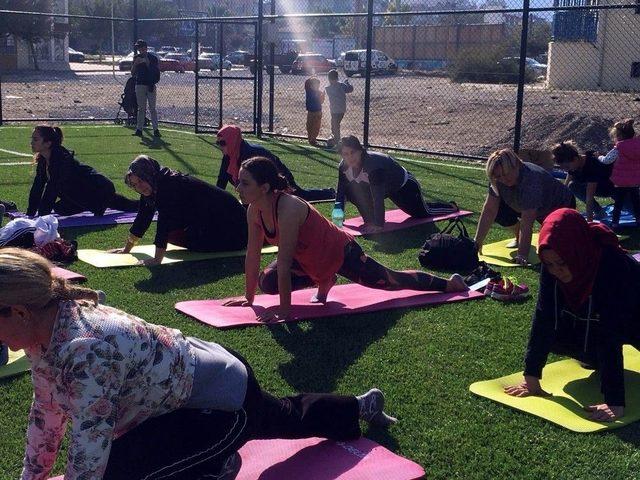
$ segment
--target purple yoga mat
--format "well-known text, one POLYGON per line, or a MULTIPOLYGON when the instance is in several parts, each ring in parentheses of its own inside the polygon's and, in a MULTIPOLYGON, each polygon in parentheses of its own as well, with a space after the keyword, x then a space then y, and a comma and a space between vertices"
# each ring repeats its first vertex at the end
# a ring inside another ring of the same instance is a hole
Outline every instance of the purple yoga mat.
MULTIPOLYGON (((385 212, 385 224, 381 233, 385 233, 412 227, 418 225, 467 216, 472 214, 473 212, 461 210, 450 214, 438 215, 430 217, 422 218, 411 217, 406 213, 399 209, 389 210, 385 212)), ((359 236, 363 235, 361 229, 364 223, 362 216, 343 221, 343 230, 355 236, 359 236)))
MULTIPOLYGON (((242 460, 242 465, 237 480, 412 480, 424 479, 425 472, 421 466, 392 452, 376 443, 365 438, 352 441, 337 442, 319 438, 294 440, 257 440, 249 442, 239 450, 242 460)), ((49 480, 63 480, 62 475, 49 480)))
MULTIPOLYGON (((96 216, 90 212, 83 212, 75 215, 67 216, 61 216, 55 215, 58 220, 60 228, 67 228, 93 226, 127 224, 133 223, 138 212, 123 212, 118 210, 106 209, 104 216, 96 216)), ((9 212, 8 216, 13 219, 16 218, 26 217, 26 214, 19 212, 9 212)), ((154 220, 157 220, 157 214, 154 214, 154 220)))
POLYGON ((638 262, 640 262, 640 253, 635 253, 634 255, 633 253, 633 258, 638 262))
MULTIPOLYGON (((290 321, 294 321, 385 310, 462 301, 484 297, 484 293, 476 292, 444 293, 438 292, 426 292, 410 290, 388 291, 373 289, 356 284, 337 285, 331 290, 326 304, 309 303, 311 296, 315 293, 315 289, 308 289, 292 292, 292 317, 290 321)), ((257 295, 252 307, 230 307, 221 305, 229 299, 189 301, 179 302, 174 306, 177 310, 204 323, 221 329, 265 324, 256 320, 256 316, 268 308, 279 304, 279 295, 257 295)))
POLYGON ((69 281, 82 282, 87 280, 85 276, 81 274, 75 273, 75 272, 58 267, 53 267, 52 272, 55 276, 62 278, 69 281))

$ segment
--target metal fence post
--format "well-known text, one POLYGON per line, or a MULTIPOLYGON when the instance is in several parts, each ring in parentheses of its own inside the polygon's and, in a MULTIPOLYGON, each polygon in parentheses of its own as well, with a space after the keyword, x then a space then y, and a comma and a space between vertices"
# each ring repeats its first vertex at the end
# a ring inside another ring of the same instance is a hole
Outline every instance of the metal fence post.
POLYGON ((133 43, 137 42, 138 36, 138 0, 133 0, 133 43))
POLYGON ((262 35, 264 16, 263 8, 264 4, 263 0, 259 0, 258 5, 257 45, 256 72, 257 77, 256 108, 256 135, 260 138, 262 135, 262 118, 263 70, 263 42, 262 35))
POLYGON ((524 93, 524 89, 526 69, 526 62, 528 35, 529 17, 530 0, 523 0, 522 23, 519 66, 519 74, 517 92, 517 97, 514 132, 514 151, 518 152, 520 148, 524 93))
POLYGON ((195 82, 195 88, 194 93, 195 97, 194 116, 194 129, 195 133, 199 133, 199 59, 198 61, 199 53, 200 43, 199 34, 200 22, 196 21, 195 24, 195 74, 194 78, 195 82))
MULTIPOLYGON (((274 107, 275 91, 274 93, 275 85, 275 67, 274 63, 275 51, 275 46, 272 38, 270 38, 269 57, 269 63, 271 66, 269 73, 269 116, 268 120, 269 124, 268 131, 273 132, 274 130, 274 107)), ((276 0, 270 0, 270 15, 276 15, 276 0)), ((275 32, 275 19, 271 18, 271 32, 275 32)))
POLYGON ((0 74, 0 126, 4 125, 3 124, 2 97, 2 78, 0 74))
MULTIPOLYGON (((364 112, 363 145, 366 149, 369 144, 370 103, 371 66, 371 54, 373 39, 373 26, 374 0, 368 0, 367 15, 367 30, 366 53, 365 91, 364 98, 364 112)), ((338 142, 341 139, 337 139, 338 142)))

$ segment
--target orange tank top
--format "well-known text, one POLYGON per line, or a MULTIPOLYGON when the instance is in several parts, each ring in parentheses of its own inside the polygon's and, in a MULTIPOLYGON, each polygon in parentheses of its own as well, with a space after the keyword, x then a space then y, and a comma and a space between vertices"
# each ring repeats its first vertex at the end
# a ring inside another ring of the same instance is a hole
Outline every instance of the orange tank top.
MULTIPOLYGON (((338 228, 326 218, 311 205, 307 203, 308 211, 307 217, 299 229, 298 237, 293 256, 305 272, 316 282, 321 282, 329 279, 338 272, 344 261, 344 247, 353 240, 353 236, 338 228)), ((277 212, 279 200, 287 193, 279 193, 274 195, 272 204, 274 232, 268 232, 262 217, 262 213, 258 211, 255 221, 263 231, 264 237, 271 245, 279 245, 279 230, 277 212)))

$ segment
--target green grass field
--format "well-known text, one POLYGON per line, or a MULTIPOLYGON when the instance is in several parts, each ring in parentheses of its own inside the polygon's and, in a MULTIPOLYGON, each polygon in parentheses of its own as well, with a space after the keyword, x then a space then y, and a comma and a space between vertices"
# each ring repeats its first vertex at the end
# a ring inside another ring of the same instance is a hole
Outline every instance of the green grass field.
MULTIPOLYGON (((520 371, 535 299, 519 304, 506 305, 488 299, 429 308, 390 311, 278 326, 219 331, 202 325, 176 312, 172 306, 179 300, 232 297, 243 293, 243 259, 229 259, 177 264, 157 268, 97 269, 77 261, 68 268, 88 276, 87 286, 107 291, 108 303, 150 321, 181 329, 184 333, 227 345, 247 356, 264 388, 281 395, 302 391, 361 393, 376 385, 387 394, 387 410, 401 421, 389 430, 365 429, 364 435, 423 465, 429 479, 631 479, 640 476, 640 424, 605 434, 577 434, 472 395, 467 388, 473 382, 520 371)), ((76 151, 77 157, 110 177, 121 192, 133 197, 122 180, 129 162, 139 153, 148 153, 165 165, 214 183, 221 159, 211 136, 164 129, 162 141, 154 144, 147 136, 142 142, 123 127, 65 126, 65 146, 76 151)), ((417 157, 404 165, 417 176, 429 198, 453 199, 462 207, 479 213, 488 184, 481 167, 417 157)), ((0 478, 9 480, 19 478, 31 391, 29 375, 0 382, 0 478)), ((14 200, 24 211, 33 173, 32 165, 7 165, 31 160, 16 153, 29 154, 30 126, 0 127, 0 198, 14 200)), ((274 140, 264 144, 285 161, 301 186, 333 186, 337 181, 337 154, 274 140)), ((370 255, 397 269, 417 268, 417 252, 431 228, 427 226, 359 241, 370 255)), ((110 248, 123 245, 128 226, 76 229, 63 232, 65 238, 77 240, 81 248, 110 248)), ((513 272, 537 294, 537 272, 533 269, 518 269, 513 272)), ((507 238, 508 232, 494 227, 488 241, 507 238)), ((464 221, 473 233, 478 214, 464 221)), ((63 472, 65 456, 61 454, 54 472, 63 472)), ((638 248, 639 235, 624 244, 631 249, 638 248)), ((328 215, 332 205, 323 203, 318 209, 328 215)), ((152 243, 154 226, 143 241, 152 243)), ((352 206, 346 215, 355 214, 352 206)))

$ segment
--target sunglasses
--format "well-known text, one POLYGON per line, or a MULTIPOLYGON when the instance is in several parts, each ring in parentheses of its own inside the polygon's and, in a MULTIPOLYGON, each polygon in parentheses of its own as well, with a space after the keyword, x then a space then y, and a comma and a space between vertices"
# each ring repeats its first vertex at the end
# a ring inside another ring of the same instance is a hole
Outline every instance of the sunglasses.
POLYGON ((225 140, 217 140, 216 143, 217 145, 222 147, 227 145, 225 140))

